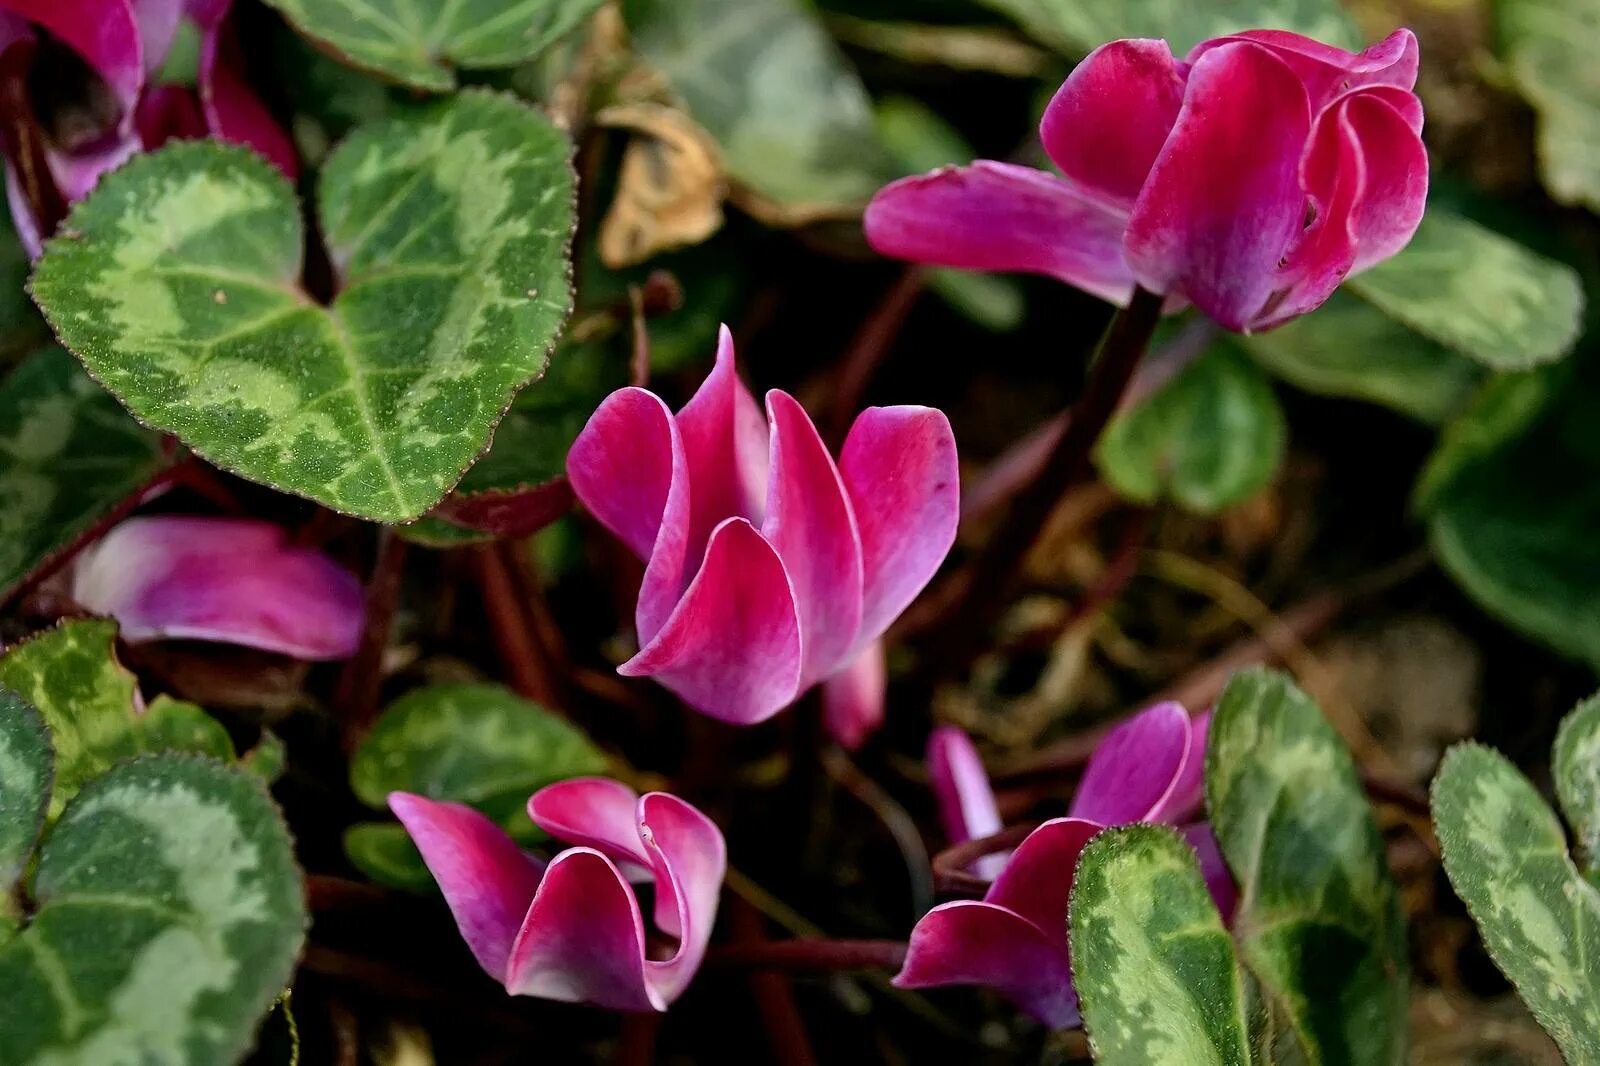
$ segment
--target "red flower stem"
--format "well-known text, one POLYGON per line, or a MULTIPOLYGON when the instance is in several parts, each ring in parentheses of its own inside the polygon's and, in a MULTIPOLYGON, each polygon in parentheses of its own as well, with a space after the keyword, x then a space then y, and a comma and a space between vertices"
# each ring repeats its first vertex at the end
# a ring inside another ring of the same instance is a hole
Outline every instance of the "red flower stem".
POLYGON ((880 969, 898 970, 904 962, 907 946, 904 941, 884 940, 859 940, 820 938, 799 938, 781 941, 736 943, 711 947, 706 956, 706 966, 753 968, 803 973, 828 973, 847 970, 880 969))
POLYGON ((355 655, 348 661, 340 678, 339 703, 343 710, 342 741, 346 751, 353 751, 372 726, 378 714, 384 655, 388 645, 402 582, 407 542, 386 526, 379 531, 377 556, 366 588, 363 631, 355 655))
MULTIPOLYGON (((748 977, 751 992, 768 1033, 773 1060, 779 1066, 813 1066, 816 1062, 810 1037, 796 1003, 790 979, 783 973, 762 968, 753 968, 748 977)), ((755 946, 770 945, 763 915, 746 900, 735 897, 730 902, 730 923, 738 944, 755 946)))
POLYGON ((480 585, 494 638, 509 676, 510 687, 523 697, 550 709, 560 709, 563 705, 547 651, 538 636, 502 545, 490 544, 473 550, 480 585))
POLYGON ((954 845, 938 853, 933 859, 931 865, 936 885, 940 891, 948 894, 975 897, 982 897, 989 886, 989 881, 968 872, 968 868, 981 857, 1016 848, 1037 826, 1026 824, 1006 827, 994 834, 954 845))
POLYGON ((822 764, 828 776, 875 813, 900 850, 907 869, 913 917, 921 917, 934 903, 934 887, 929 873, 930 865, 927 851, 915 821, 903 806, 856 766, 843 749, 835 744, 826 744, 820 754, 822 764))

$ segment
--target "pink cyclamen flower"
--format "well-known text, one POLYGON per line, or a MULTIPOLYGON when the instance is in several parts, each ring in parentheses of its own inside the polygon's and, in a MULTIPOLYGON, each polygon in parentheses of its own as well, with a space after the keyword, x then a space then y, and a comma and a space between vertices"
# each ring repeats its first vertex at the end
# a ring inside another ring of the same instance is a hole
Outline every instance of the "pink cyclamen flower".
MULTIPOLYGON (((37 42, 33 27, 43 28, 79 55, 105 88, 112 114, 106 128, 87 128, 82 120, 71 123, 67 141, 51 135, 49 121, 44 122, 40 158, 54 194, 68 204, 87 196, 102 175, 141 150, 154 148, 171 137, 213 137, 255 148, 293 179, 299 164, 291 142, 243 78, 243 57, 228 18, 234 0, 0 0, 0 55, 19 50, 8 62, 24 66, 32 61, 26 54, 37 42), (186 19, 193 24, 200 41, 195 89, 152 82, 186 19)), ((37 214, 42 204, 23 187, 17 158, 10 158, 6 170, 7 193, 18 232, 31 257, 38 255, 53 219, 37 214)))
POLYGON ((618 669, 621 674, 653 677, 693 707, 723 721, 750 725, 774 715, 815 684, 823 683, 827 725, 846 746, 858 744, 882 718, 884 693, 883 632, 933 576, 954 541, 960 507, 956 449, 949 423, 940 411, 912 406, 869 408, 857 418, 835 463, 807 415, 789 394, 775 389, 766 397, 766 420, 736 373, 731 335, 723 328, 715 368, 697 392, 676 415, 654 394, 634 386, 616 391, 600 405, 570 450, 566 469, 574 492, 590 511, 647 564, 634 618, 642 650, 618 669))
POLYGON ((869 241, 885 255, 948 266, 1045 274, 1124 306, 1136 286, 1167 296, 1170 310, 1189 302, 1227 328, 1244 332, 1269 328, 1320 306, 1344 278, 1393 255, 1408 243, 1423 215, 1428 179, 1421 104, 1412 91, 1418 71, 1418 43, 1405 28, 1357 55, 1287 31, 1258 30, 1208 40, 1177 61, 1163 40, 1120 40, 1101 46, 1078 65, 1045 109, 1040 140, 1062 176, 1001 162, 981 161, 895 182, 877 193, 865 216, 869 241))
MULTIPOLYGON (((1142 711, 1108 735, 1090 759, 1067 816, 1044 822, 1012 852, 982 901, 961 899, 929 910, 912 931, 905 964, 893 983, 906 989, 971 984, 995 988, 1040 1022, 1060 1029, 1080 1022, 1072 984, 1066 927, 1068 903, 1079 854, 1093 836, 1107 826, 1137 822, 1183 823, 1198 813, 1202 802, 1204 749, 1210 715, 1194 719, 1177 703, 1162 703, 1142 711)), ((1184 830, 1196 850, 1213 895, 1225 916, 1231 915, 1235 890, 1208 827, 1199 823, 1184 830)), ((967 824, 972 837, 989 824, 986 809, 968 799, 965 809, 980 809, 979 825, 967 824)), ((969 768, 966 791, 978 791, 969 768)))
POLYGON ((545 864, 523 852, 493 821, 469 807, 401 792, 390 793, 388 803, 412 837, 439 886, 477 962, 510 993, 631 1011, 662 1011, 685 990, 702 961, 714 924, 726 862, 724 839, 715 824, 687 802, 662 792, 639 796, 622 783, 602 778, 579 778, 548 786, 531 796, 527 809, 536 826, 573 845, 545 864), (668 959, 657 959, 649 948, 642 910, 629 879, 654 882, 654 925, 678 943, 668 959))
MULTIPOLYGON (((945 725, 935 728, 930 735, 927 748, 926 763, 942 826, 950 843, 957 844, 994 835, 1003 829, 996 799, 978 753, 969 736, 958 727, 945 725)), ((980 857, 971 867, 978 876, 993 880, 1005 866, 1007 853, 995 853, 980 857)))
POLYGON ((122 522, 76 558, 71 574, 70 593, 79 607, 117 619, 122 637, 132 644, 169 638, 214 641, 268 650, 307 660, 340 659, 355 653, 365 617, 362 588, 356 577, 317 550, 290 544, 283 529, 270 523, 246 519, 147 515, 122 522))

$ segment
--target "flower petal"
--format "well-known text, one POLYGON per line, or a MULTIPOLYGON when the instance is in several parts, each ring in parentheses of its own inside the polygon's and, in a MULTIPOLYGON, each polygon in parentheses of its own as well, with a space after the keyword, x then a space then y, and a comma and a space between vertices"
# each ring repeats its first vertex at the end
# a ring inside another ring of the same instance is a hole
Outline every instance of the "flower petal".
POLYGON ((1394 30, 1390 36, 1359 53, 1353 53, 1302 35, 1282 30, 1253 30, 1213 39, 1197 45, 1188 58, 1192 64, 1207 53, 1237 42, 1251 42, 1267 48, 1289 65, 1305 86, 1313 108, 1319 110, 1339 94, 1350 89, 1368 86, 1390 86, 1409 91, 1415 86, 1419 65, 1419 49, 1415 36, 1408 28, 1394 30))
POLYGON ((678 949, 670 959, 647 961, 647 976, 656 997, 668 1004, 682 994, 701 963, 713 929, 727 863, 724 838, 717 826, 699 810, 673 795, 657 792, 644 795, 638 805, 639 833, 650 854, 656 887, 655 924, 665 933, 679 938, 678 949))
POLYGON ((75 203, 88 195, 97 183, 101 175, 125 162, 140 150, 142 142, 136 130, 131 129, 127 134, 120 134, 94 149, 75 152, 65 152, 47 145, 45 149, 46 162, 56 188, 68 203, 75 203))
POLYGON ((851 505, 840 474, 812 422, 796 400, 781 390, 772 390, 766 400, 771 433, 768 496, 761 534, 777 553, 790 580, 800 625, 802 660, 800 690, 837 672, 851 653, 861 626, 863 603, 862 545, 851 505))
POLYGON ((1163 810, 1186 765, 1193 732, 1187 711, 1177 702, 1163 702, 1147 708, 1116 727, 1100 743, 1089 760, 1070 807, 1071 816, 1112 825, 1155 819, 1163 810))
POLYGON ((611 860, 600 852, 582 847, 562 852, 552 860, 513 945, 504 981, 508 992, 566 1002, 586 1003, 614 1010, 639 1011, 662 1010, 667 1005, 652 991, 646 978, 645 931, 636 895, 611 860))
POLYGON ((845 667, 822 682, 823 720, 829 735, 846 750, 855 750, 882 724, 885 710, 886 678, 885 650, 881 641, 875 641, 864 646, 845 667))
POLYGON ((390 807, 410 835, 440 887, 466 943, 481 966, 498 981, 505 982, 512 946, 541 881, 541 864, 520 850, 502 829, 481 813, 459 803, 436 801, 404 792, 393 792, 387 799, 390 807))
POLYGON ((145 150, 152 150, 174 139, 199 139, 207 135, 206 122, 197 98, 186 86, 168 85, 153 86, 142 96, 136 114, 136 128, 145 150))
POLYGON ((123 130, 131 129, 132 114, 144 82, 144 63, 139 28, 128 0, 0 0, 0 10, 8 11, 44 28, 69 46, 93 68, 118 100, 124 120, 123 130))
POLYGON ((232 3, 223 3, 210 22, 203 24, 198 76, 198 87, 203 109, 211 134, 221 140, 248 146, 264 156, 292 181, 298 177, 299 163, 298 156, 288 136, 244 79, 245 60, 232 24, 226 17, 232 3))
POLYGON ((1185 80, 1165 40, 1129 39, 1103 44, 1077 65, 1046 107, 1039 131, 1045 150, 1069 180, 1086 195, 1096 198, 1124 214, 1129 212, 1181 109, 1185 80))
POLYGON ((1204 801, 1204 764, 1212 714, 1209 710, 1190 718, 1190 738, 1182 767, 1177 774, 1167 795, 1160 805, 1147 816, 1146 820, 1173 823, 1185 822, 1199 811, 1204 801))
MULTIPOLYGON (((929 737, 926 759, 931 787, 938 807, 941 824, 950 843, 957 844, 992 835, 1002 828, 995 795, 978 753, 967 733, 956 726, 944 725, 934 729, 929 737)), ((981 857, 973 866, 976 875, 993 880, 1005 866, 1008 854, 996 854, 981 857)))
POLYGON ((766 719, 791 704, 800 691, 801 631, 792 590, 780 556, 746 520, 734 518, 723 522, 712 534, 704 562, 672 614, 653 639, 633 658, 618 668, 624 676, 651 676, 695 708, 715 718, 746 726, 766 719))
POLYGON ((1059 936, 1064 953, 1066 941, 1066 917, 1070 891, 1080 854, 1091 838, 1105 827, 1081 818, 1058 818, 1044 822, 1019 845, 985 896, 985 901, 1013 911, 1048 933, 1059 936))
POLYGON ((1203 876, 1209 891, 1225 922, 1231 925, 1238 898, 1238 889, 1222 855, 1214 834, 1207 823, 1200 823, 1183 828, 1182 833, 1197 855, 1203 876))
POLYGON ((1070 966, 1065 935, 1066 897, 1062 897, 1060 929, 1052 935, 1013 912, 990 903, 965 900, 941 904, 925 914, 912 931, 903 968, 892 981, 896 987, 912 989, 957 985, 979 985, 997 989, 1039 1022, 1057 1029, 1079 1024, 1076 996, 1072 993, 1070 966))
POLYGON ((954 543, 960 516, 959 468, 955 438, 943 412, 921 406, 868 407, 855 420, 840 453, 839 472, 851 502, 861 543, 863 571, 863 601, 859 642, 878 638, 932 579, 954 543))
POLYGON ((725 325, 721 327, 715 366, 690 401, 676 414, 676 424, 682 438, 692 490, 687 558, 698 561, 714 527, 728 517, 742 517, 760 525, 767 490, 768 426, 759 405, 737 375, 732 335, 725 325))
POLYGON ((1131 297, 1135 277, 1123 255, 1122 236, 1128 217, 1080 194, 1074 186, 1048 173, 1022 166, 982 160, 965 167, 950 167, 892 183, 876 193, 863 218, 866 238, 881 255, 930 264, 986 271, 1013 271, 1048 275, 1120 306, 1131 297))
POLYGON ((1239 41, 1205 52, 1191 71, 1181 114, 1134 208, 1125 243, 1126 254, 1142 286, 1156 292, 1181 294, 1222 325, 1235 331, 1247 328, 1277 287, 1280 262, 1303 226, 1305 199, 1299 180, 1299 162, 1309 134, 1310 112, 1305 93, 1293 71, 1264 46, 1239 41))
POLYGON ((157 70, 167 57, 186 7, 194 6, 184 0, 131 0, 131 9, 138 29, 145 70, 149 74, 157 70))
POLYGON ((126 520, 78 558, 73 574, 72 596, 82 608, 117 618, 123 638, 133 643, 161 639, 194 639, 238 644, 311 660, 345 658, 353 653, 360 639, 364 610, 360 581, 318 551, 289 544, 283 530, 270 523, 245 519, 153 516, 126 520))
POLYGON ((534 824, 557 839, 601 851, 615 861, 649 867, 651 859, 640 839, 638 812, 639 796, 633 789, 618 781, 600 777, 581 777, 555 783, 538 790, 528 800, 527 811, 534 824))
POLYGON ((1393 94, 1368 91, 1353 95, 1348 104, 1348 120, 1358 139, 1365 164, 1365 184, 1355 225, 1356 253, 1351 273, 1359 272, 1401 251, 1415 234, 1425 211, 1429 181, 1428 154, 1408 112, 1394 105, 1393 94))

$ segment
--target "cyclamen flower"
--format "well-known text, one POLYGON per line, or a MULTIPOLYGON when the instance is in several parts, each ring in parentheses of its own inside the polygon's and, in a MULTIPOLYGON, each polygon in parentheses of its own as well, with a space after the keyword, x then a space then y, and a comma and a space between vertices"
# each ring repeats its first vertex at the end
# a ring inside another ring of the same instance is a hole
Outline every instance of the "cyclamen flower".
POLYGON ((882 720, 884 692, 883 632, 933 576, 954 541, 960 506, 954 434, 942 412, 914 406, 869 408, 856 419, 835 465, 810 419, 791 395, 775 389, 766 397, 766 421, 736 373, 731 335, 723 328, 715 369, 676 416, 656 395, 639 388, 621 388, 601 404, 571 448, 566 468, 574 492, 590 511, 647 564, 635 615, 641 650, 618 670, 620 674, 653 677, 703 714, 738 724, 753 724, 774 715, 821 682, 828 728, 846 746, 857 745, 882 720))
MULTIPOLYGON (((1073 1027, 1081 1022, 1072 986, 1067 934, 1067 909, 1079 854, 1093 836, 1108 826, 1137 822, 1183 823, 1198 813, 1202 802, 1204 753, 1209 714, 1193 720, 1179 704, 1166 702, 1146 709, 1109 734, 1091 757, 1067 816, 1047 821, 1034 830, 1010 855, 982 901, 958 900, 932 908, 913 929, 904 966, 893 982, 901 988, 921 988, 965 984, 989 986, 1001 992, 1038 1021, 1055 1028, 1073 1027)), ((1211 892, 1225 916, 1232 913, 1235 889, 1208 827, 1203 824, 1187 827, 1185 834, 1198 853, 1211 892)), ((980 823, 961 830, 968 838, 987 835, 987 807, 968 798, 966 809, 980 810, 980 823)), ((992 794, 979 768, 977 780, 968 772, 964 791, 992 794)))
POLYGON ((356 577, 316 550, 288 544, 284 530, 270 523, 246 519, 147 515, 122 522, 79 556, 71 571, 70 594, 81 608, 117 619, 122 637, 132 644, 169 638, 215 641, 277 652, 306 660, 337 659, 353 655, 360 640, 364 615, 363 591, 356 577))
POLYGON ((1412 91, 1418 71, 1418 47, 1410 31, 1403 29, 1357 55, 1287 31, 1258 30, 1208 40, 1177 61, 1163 40, 1119 40, 1093 51, 1071 74, 1044 112, 1039 137, 1062 176, 1001 162, 981 161, 895 182, 877 194, 864 217, 868 240, 884 255, 949 266, 1046 274, 1123 306, 1136 286, 1168 297, 1169 311, 1190 302, 1225 327, 1239 331, 1264 330, 1321 306, 1344 278, 1392 256, 1409 242, 1423 215, 1428 179, 1421 104, 1412 91))
MULTIPOLYGON (((293 145, 243 79, 243 57, 228 20, 233 0, 0 0, 0 55, 35 45, 34 25, 71 47, 100 79, 115 111, 106 128, 87 128, 80 114, 64 138, 53 137, 43 122, 38 154, 22 160, 23 145, 7 144, 7 192, 18 233, 31 256, 37 256, 54 218, 39 215, 40 208, 53 194, 67 204, 85 197, 102 175, 142 149, 152 149, 171 137, 213 137, 254 147, 292 179, 299 168, 293 145), (200 40, 195 92, 184 86, 153 84, 153 74, 162 66, 185 19, 192 21, 200 40), (20 175, 41 162, 45 171, 26 184, 20 175)), ((7 57, 8 64, 25 69, 31 58, 7 57)))
POLYGON ((463 936, 479 964, 510 993, 631 1011, 662 1011, 685 990, 702 961, 713 928, 726 864, 725 843, 715 824, 687 802, 662 792, 639 796, 619 781, 584 777, 549 786, 531 796, 527 809, 534 823, 553 836, 577 845, 556 855, 547 865, 523 852, 493 821, 469 807, 401 792, 390 793, 389 804, 411 836, 440 887, 463 936), (669 959, 652 958, 638 898, 629 880, 654 882, 654 925, 678 942, 669 959))

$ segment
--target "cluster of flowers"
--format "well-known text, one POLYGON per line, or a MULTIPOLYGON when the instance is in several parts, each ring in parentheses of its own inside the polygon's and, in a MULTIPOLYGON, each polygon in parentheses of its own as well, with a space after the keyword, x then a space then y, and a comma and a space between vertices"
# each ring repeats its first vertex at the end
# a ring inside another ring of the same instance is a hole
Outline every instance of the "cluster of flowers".
MULTIPOLYGON (((1415 39, 1405 30, 1356 55, 1287 32, 1259 31, 1207 40, 1179 61, 1162 41, 1116 41, 1076 67, 1044 113, 1040 137, 1060 175, 987 160, 891 184, 866 214, 867 237, 884 254, 955 267, 1042 272, 1124 305, 1139 288, 1163 297, 1169 311, 1191 304, 1232 330, 1266 329, 1321 305, 1344 277, 1399 251, 1419 225, 1427 183, 1415 39)), ((704 714, 743 726, 768 719, 819 685, 828 729, 845 746, 859 746, 884 716, 884 632, 934 575, 954 542, 960 507, 956 444, 945 416, 926 407, 875 407, 860 414, 835 460, 796 399, 773 390, 762 410, 736 374, 731 337, 724 329, 713 371, 679 412, 643 388, 620 389, 598 407, 569 453, 568 478, 583 505, 646 564, 634 616, 641 648, 619 672, 654 679, 704 714)), ((531 820, 570 847, 546 863, 527 855, 489 819, 461 805, 396 792, 389 801, 433 872, 477 961, 510 992, 627 1010, 662 1010, 687 987, 708 948, 727 860, 721 831, 687 801, 600 778, 554 784, 529 799, 531 820), (653 925, 674 947, 653 952, 634 884, 653 885, 653 925)), ((1079 852, 1104 826, 1143 821, 1183 826, 1223 914, 1231 913, 1234 887, 1199 814, 1207 719, 1163 703, 1128 719, 1095 751, 1067 815, 1041 824, 1012 852, 979 858, 973 871, 992 882, 984 898, 938 905, 913 930, 898 985, 986 984, 1052 1027, 1077 1023, 1064 923, 1079 852)), ((70 591, 81 606, 118 617, 128 640, 182 637, 231 641, 310 659, 351 654, 361 631, 361 589, 346 571, 263 522, 149 516, 124 523, 76 562, 70 591)), ((120 117, 93 147, 45 146, 50 171, 69 198, 83 194, 105 167, 175 131, 239 138, 293 165, 280 135, 220 61, 227 0, 106 0, 104 18, 125 18, 138 32, 94 36, 48 3, 0 0, 0 29, 25 41, 30 19, 79 50, 116 93, 120 117), (154 112, 191 113, 145 84, 183 16, 202 28, 201 124, 153 121, 154 112)), ((929 768, 947 833, 957 843, 1000 830, 994 795, 969 738, 946 727, 930 739, 929 768)), ((38 231, 16 190, 14 158, 9 182, 25 233, 38 231)))

